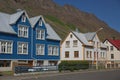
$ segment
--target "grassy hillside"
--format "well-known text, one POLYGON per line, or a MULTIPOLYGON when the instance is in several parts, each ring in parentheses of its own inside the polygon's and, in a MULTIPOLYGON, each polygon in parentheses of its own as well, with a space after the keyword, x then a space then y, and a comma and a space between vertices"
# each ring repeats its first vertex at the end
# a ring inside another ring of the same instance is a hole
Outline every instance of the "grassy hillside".
POLYGON ((110 28, 104 21, 102 21, 99 19, 93 14, 81 11, 78 9, 72 6, 68 5, 61 6, 55 3, 51 0, 0 0, 0 6, 1 4, 0 10, 1 12, 5 12, 10 13, 16 12, 16 11, 18 8, 25 9, 30 17, 34 16, 43 15, 45 18, 46 22, 47 22, 52 25, 55 30, 60 36, 63 40, 69 32, 69 31, 74 30, 76 29, 74 28, 78 28, 80 32, 84 32, 82 33, 88 32, 92 32, 97 30, 102 27, 105 28, 97 35, 99 35, 101 40, 108 38, 117 37, 115 38, 120 39, 120 32, 115 31, 115 30, 110 28))

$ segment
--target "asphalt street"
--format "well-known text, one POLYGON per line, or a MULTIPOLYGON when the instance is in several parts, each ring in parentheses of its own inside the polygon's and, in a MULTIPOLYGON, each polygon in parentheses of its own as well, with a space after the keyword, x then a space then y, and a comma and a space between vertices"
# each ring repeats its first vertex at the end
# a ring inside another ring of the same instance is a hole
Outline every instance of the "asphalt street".
POLYGON ((48 73, 34 74, 27 75, 17 76, 0 76, 0 80, 120 80, 120 70, 103 70, 95 71, 97 70, 93 71, 85 71, 71 72, 67 72, 63 73, 65 72, 57 73, 59 72, 53 73, 48 73))
POLYGON ((46 75, 42 76, 41 76, 34 78, 36 77, 29 79, 23 79, 26 80, 120 80, 120 70, 112 70, 108 71, 92 71, 88 72, 90 71, 84 72, 76 72, 64 74, 65 73, 56 75, 52 75, 46 76, 48 75, 44 76, 46 75))

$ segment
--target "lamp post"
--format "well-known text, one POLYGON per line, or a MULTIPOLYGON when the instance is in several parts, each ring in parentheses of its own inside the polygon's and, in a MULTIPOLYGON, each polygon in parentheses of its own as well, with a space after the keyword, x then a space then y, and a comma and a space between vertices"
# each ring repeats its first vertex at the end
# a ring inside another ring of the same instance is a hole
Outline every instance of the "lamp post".
POLYGON ((95 32, 96 34, 104 28, 102 27, 100 28, 95 32))
MULTIPOLYGON (((98 54, 99 56, 98 52, 99 54, 98 47, 98 43, 97 41, 96 52, 96 69, 98 69, 98 56, 99 58, 98 54)), ((102 30, 103 28, 102 27, 100 28, 95 32, 95 36, 96 36, 98 32, 102 30)))

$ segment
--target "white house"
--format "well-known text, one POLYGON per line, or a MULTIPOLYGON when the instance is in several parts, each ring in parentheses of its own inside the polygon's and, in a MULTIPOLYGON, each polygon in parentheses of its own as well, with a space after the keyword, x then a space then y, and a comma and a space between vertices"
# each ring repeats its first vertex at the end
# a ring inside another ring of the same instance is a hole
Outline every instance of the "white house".
POLYGON ((104 42, 104 43, 107 47, 107 67, 109 68, 113 68, 120 67, 120 40, 110 39, 106 39, 104 42))
POLYGON ((81 33, 77 31, 73 31, 71 32, 70 32, 63 42, 61 46, 61 60, 86 60, 90 61, 91 64, 96 64, 96 62, 103 62, 101 63, 105 62, 106 54, 106 46, 101 42, 100 41, 97 35, 97 32, 81 33))

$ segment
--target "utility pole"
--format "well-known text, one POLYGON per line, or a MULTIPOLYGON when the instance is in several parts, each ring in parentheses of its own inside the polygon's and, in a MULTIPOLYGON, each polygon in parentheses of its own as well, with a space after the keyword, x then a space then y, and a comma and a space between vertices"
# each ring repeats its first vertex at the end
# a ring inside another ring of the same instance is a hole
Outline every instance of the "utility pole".
MULTIPOLYGON (((96 69, 98 69, 98 59, 99 55, 98 57, 99 53, 98 48, 98 44, 97 42, 96 51, 96 69)), ((102 27, 100 28, 95 32, 95 36, 96 36, 98 32, 102 30, 103 28, 102 27)))

